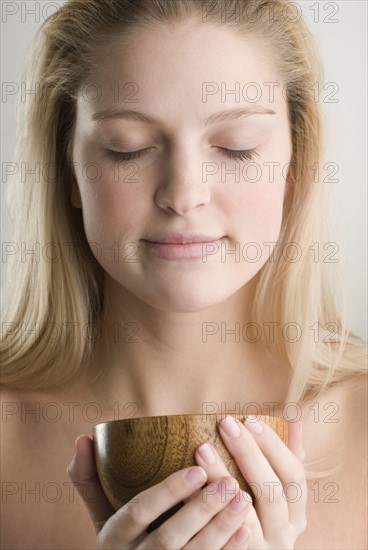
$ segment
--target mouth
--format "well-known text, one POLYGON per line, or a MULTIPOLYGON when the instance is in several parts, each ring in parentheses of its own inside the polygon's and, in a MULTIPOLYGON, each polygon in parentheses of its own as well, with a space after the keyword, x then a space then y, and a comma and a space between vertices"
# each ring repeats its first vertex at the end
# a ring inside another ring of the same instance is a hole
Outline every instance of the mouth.
POLYGON ((226 237, 216 237, 200 236, 196 235, 194 239, 193 236, 183 237, 184 236, 169 237, 164 239, 170 242, 163 242, 163 237, 161 240, 153 241, 142 239, 143 248, 145 249, 155 256, 167 260, 188 260, 201 259, 205 262, 207 256, 212 255, 218 251, 221 245, 221 243, 225 241, 226 237))
POLYGON ((207 234, 197 233, 185 234, 173 233, 164 236, 160 236, 154 237, 147 239, 143 239, 143 241, 154 243, 163 244, 182 244, 199 243, 214 242, 219 240, 225 237, 221 235, 219 236, 212 236, 207 234))

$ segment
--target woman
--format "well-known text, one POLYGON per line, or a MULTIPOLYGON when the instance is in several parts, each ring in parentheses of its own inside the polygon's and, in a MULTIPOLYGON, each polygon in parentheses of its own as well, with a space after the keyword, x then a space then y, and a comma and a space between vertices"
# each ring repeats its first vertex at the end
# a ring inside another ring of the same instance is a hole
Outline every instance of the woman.
POLYGON ((331 239, 325 190, 312 168, 321 159, 322 141, 320 104, 315 101, 314 83, 322 78, 310 35, 299 16, 286 0, 237 2, 222 0, 89 0, 82 3, 70 0, 45 22, 29 68, 27 83, 38 91, 27 105, 19 145, 19 160, 40 163, 40 177, 26 186, 19 177, 12 186, 19 242, 38 243, 38 257, 26 261, 16 254, 9 270, 7 325, 2 350, 4 548, 365 548, 366 410, 365 344, 349 331, 345 317, 335 307, 328 260, 321 250, 331 239), (115 513, 104 496, 96 474, 91 437, 94 423, 120 418, 166 414, 202 413, 207 406, 229 414, 219 431, 245 478, 266 489, 252 505, 239 493, 220 458, 207 446, 196 449, 197 466, 179 471, 143 493, 115 513), (232 422, 232 411, 249 413, 283 415, 288 421, 288 447, 264 424, 232 422), (147 526, 177 502, 186 504, 158 528, 148 534, 147 526), (220 488, 211 499, 203 499, 205 481, 220 488), (284 497, 288 482, 297 487, 297 496, 284 497), (221 485, 235 490, 222 499, 221 485), (71 462, 74 438, 77 450, 71 462))

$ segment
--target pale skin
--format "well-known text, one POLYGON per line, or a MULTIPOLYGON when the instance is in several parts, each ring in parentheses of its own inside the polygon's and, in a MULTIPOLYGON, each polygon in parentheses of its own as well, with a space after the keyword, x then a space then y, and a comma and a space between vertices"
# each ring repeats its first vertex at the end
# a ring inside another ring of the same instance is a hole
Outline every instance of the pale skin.
MULTIPOLYGON (((117 262, 105 252, 99 260, 106 272, 107 303, 99 347, 85 375, 57 389, 34 392, 4 391, 3 402, 98 402, 103 412, 98 421, 113 419, 111 404, 135 402, 139 416, 204 412, 203 406, 225 404, 225 411, 234 410, 234 404, 258 403, 263 414, 269 413, 268 402, 277 403, 274 414, 283 414, 289 372, 269 358, 257 344, 227 336, 224 344, 220 334, 203 339, 204 322, 233 329, 235 320, 246 326, 257 274, 271 253, 264 243, 278 241, 287 186, 281 168, 275 170, 273 184, 265 170, 257 184, 228 175, 223 183, 220 171, 203 182, 202 163, 225 163, 229 171, 235 164, 219 148, 235 150, 257 149, 257 163, 273 160, 285 166, 292 156, 286 101, 276 88, 272 103, 265 87, 258 108, 272 112, 204 125, 201 121, 220 111, 249 106, 246 101, 236 102, 232 96, 213 95, 203 102, 203 82, 226 82, 230 90, 236 82, 279 82, 273 66, 254 40, 243 40, 228 30, 186 23, 139 33, 124 49, 115 48, 93 80, 105 91, 99 103, 79 99, 73 151, 77 179, 70 197, 75 208, 82 208, 87 238, 106 252, 113 243, 131 243, 166 232, 198 232, 227 236, 227 250, 234 250, 236 243, 258 242, 262 251, 260 262, 234 262, 231 255, 223 262, 219 254, 208 257, 208 261, 167 261, 140 250, 136 262, 117 262), (115 82, 138 84, 137 103, 117 105, 160 119, 154 124, 116 118, 98 122, 91 117, 114 106, 108 86, 115 82), (152 148, 137 160, 139 183, 114 182, 113 159, 105 155, 107 147, 124 152, 152 148), (114 340, 110 326, 130 324, 139 328, 136 345, 114 340), (98 182, 86 181, 80 166, 97 161, 103 173, 98 182), (95 381, 103 364, 107 370, 95 381)), ((260 434, 239 423, 240 436, 230 437, 220 427, 222 438, 246 479, 259 483, 276 483, 275 501, 264 498, 250 505, 242 495, 223 498, 219 491, 204 502, 202 485, 206 481, 221 484, 229 474, 218 455, 214 464, 206 464, 197 448, 195 457, 203 479, 193 486, 185 480, 186 468, 139 495, 134 504, 114 512, 98 484, 91 445, 92 425, 77 406, 74 421, 21 423, 12 414, 4 445, 17 450, 6 466, 4 479, 48 479, 67 480, 65 469, 70 460, 73 441, 78 434, 77 452, 67 472, 82 498, 53 508, 45 501, 25 511, 37 548, 226 548, 362 548, 366 547, 362 477, 365 471, 366 443, 364 413, 366 378, 356 391, 346 383, 331 389, 302 407, 301 422, 289 422, 288 448, 266 426, 260 434), (319 497, 317 505, 305 476, 303 462, 321 459, 331 452, 347 467, 327 480, 341 487, 337 506, 319 497), (145 535, 145 529, 155 518, 181 500, 187 504, 155 532, 145 535), (339 405, 338 423, 316 422, 314 402, 322 408, 331 401, 339 405), (293 503, 282 497, 282 486, 293 481, 302 489, 300 499, 293 503), (36 525, 41 514, 45 524, 57 510, 58 539, 36 525), (93 483, 98 488, 98 499, 92 503, 87 498, 82 486, 93 483), (59 435, 47 452, 43 446, 55 435, 55 425, 59 435), (235 513, 230 505, 243 500, 245 508, 235 513), (30 443, 37 441, 39 450, 29 453, 30 443), (27 468, 22 465, 25 451, 28 457, 27 468), (237 544, 236 536, 243 533, 244 541, 237 544), (344 441, 343 451, 335 444, 344 441), (356 506, 347 506, 353 498, 356 506)), ((6 548, 29 547, 9 518, 11 526, 6 548)), ((15 514, 9 497, 9 517, 15 514)))

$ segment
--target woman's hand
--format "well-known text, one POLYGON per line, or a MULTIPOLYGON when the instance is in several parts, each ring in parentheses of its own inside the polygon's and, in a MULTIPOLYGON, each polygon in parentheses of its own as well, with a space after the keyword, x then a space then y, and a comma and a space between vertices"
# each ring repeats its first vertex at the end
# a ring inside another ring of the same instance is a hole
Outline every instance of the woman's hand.
MULTIPOLYGON (((158 484, 142 492, 115 512, 105 496, 97 475, 92 440, 84 435, 76 439, 76 453, 67 471, 88 510, 97 534, 96 549, 169 549, 211 549, 215 550, 246 549, 250 531, 243 524, 251 507, 251 499, 247 494, 239 490, 239 483, 227 473, 221 474, 213 481, 203 488, 203 484, 207 481, 207 475, 203 468, 196 466, 177 471, 158 484), (186 503, 159 527, 148 534, 147 527, 162 514, 180 502, 186 503), (90 501, 86 488, 94 485, 97 497, 90 501)), ((212 465, 212 478, 216 476, 212 465)), ((220 468, 219 462, 215 467, 220 468)))
MULTIPOLYGON (((254 417, 249 417, 245 424, 228 415, 218 426, 223 440, 253 492, 255 496, 255 502, 247 516, 245 523, 251 531, 248 549, 294 549, 295 542, 306 527, 306 513, 307 489, 305 471, 302 465, 305 455, 302 445, 301 435, 302 427, 301 422, 288 422, 288 448, 271 428, 254 417)), ((209 481, 229 474, 224 464, 212 446, 207 445, 197 448, 195 455, 197 463, 206 470, 209 481), (216 461, 211 464, 203 459, 211 456, 212 449, 216 461)))

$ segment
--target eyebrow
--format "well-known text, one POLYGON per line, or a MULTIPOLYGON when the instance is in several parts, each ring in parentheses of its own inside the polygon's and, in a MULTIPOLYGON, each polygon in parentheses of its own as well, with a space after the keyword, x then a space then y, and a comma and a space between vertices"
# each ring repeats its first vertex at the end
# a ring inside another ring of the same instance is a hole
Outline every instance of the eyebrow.
MULTIPOLYGON (((163 125, 163 122, 159 119, 155 118, 150 115, 137 111, 121 109, 120 110, 112 109, 107 109, 96 113, 92 115, 92 120, 99 122, 108 119, 117 118, 127 120, 138 121, 150 124, 159 124, 163 125)), ((273 115, 277 112, 259 105, 252 105, 245 108, 232 109, 213 114, 213 115, 202 121, 205 126, 218 122, 246 117, 256 114, 264 114, 273 115)))

